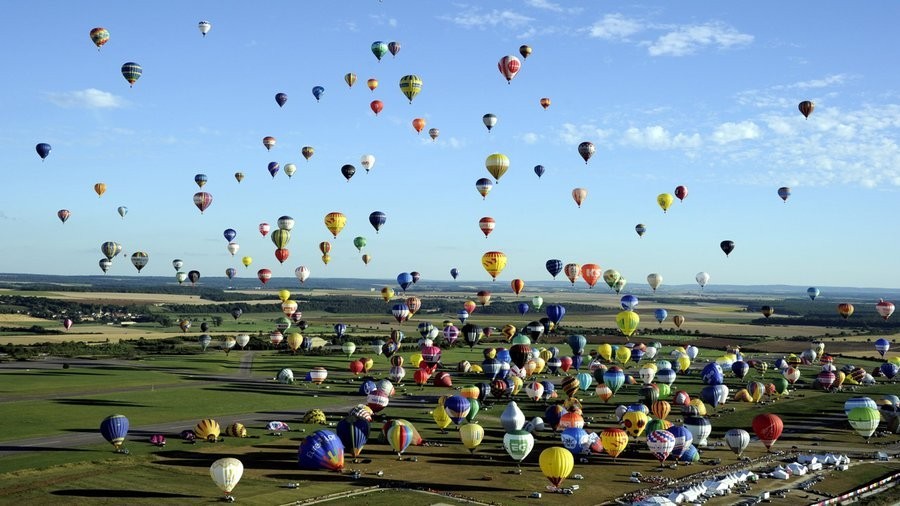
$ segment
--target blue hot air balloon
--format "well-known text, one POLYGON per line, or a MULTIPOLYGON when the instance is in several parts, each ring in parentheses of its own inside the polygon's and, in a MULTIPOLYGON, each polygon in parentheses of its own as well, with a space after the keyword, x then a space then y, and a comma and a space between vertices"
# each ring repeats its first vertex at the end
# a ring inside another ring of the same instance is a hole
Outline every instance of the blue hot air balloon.
POLYGON ((283 93, 277 93, 275 96, 276 103, 281 107, 287 102, 288 98, 287 94, 283 93))
POLYGON ((534 170, 535 173, 540 179, 545 172, 545 169, 543 165, 535 165, 534 170))
POLYGON ((444 407, 445 412, 453 423, 458 426, 465 418, 468 414, 471 408, 469 400, 461 395, 454 395, 445 400, 444 407))
POLYGON ((563 264, 562 260, 556 259, 551 259, 546 261, 546 269, 551 275, 554 279, 563 269, 563 264))
POLYGON ((526 314, 529 310, 530 308, 528 304, 523 302, 521 302, 517 304, 516 309, 518 313, 522 315, 526 314))
POLYGON ((567 340, 567 344, 568 343, 572 350, 573 356, 578 356, 582 355, 587 342, 585 336, 581 335, 570 335, 567 340))
POLYGON ((807 294, 810 298, 811 300, 815 300, 816 297, 820 294, 820 290, 818 288, 814 287, 809 287, 807 290, 807 294))
POLYGON ((566 312, 565 308, 559 304, 549 304, 546 310, 546 314, 549 320, 555 324, 553 325, 558 325, 564 316, 566 312))
POLYGON ((234 240, 237 234, 235 230, 230 228, 229 228, 225 230, 224 229, 223 236, 225 237, 226 241, 230 243, 230 242, 234 240))
POLYGON ((280 169, 280 165, 276 162, 273 161, 268 164, 267 169, 271 176, 274 178, 279 171, 280 169))
POLYGON ((404 272, 397 275, 397 281, 399 285, 404 292, 408 287, 412 285, 413 281, 413 277, 410 273, 404 272))
POLYGON ((125 440, 129 429, 129 419, 123 415, 115 414, 107 417, 101 422, 100 429, 101 435, 110 443, 114 446, 117 452, 122 451, 121 447, 125 440))
POLYGON ((884 338, 880 338, 875 341, 875 348, 879 353, 883 358, 885 354, 890 348, 890 341, 884 338))
POLYGON ((704 383, 710 385, 718 385, 723 383, 724 379, 724 375, 720 365, 714 363, 710 363, 705 366, 701 372, 701 378, 704 383))
POLYGON ((627 310, 633 310, 637 306, 639 302, 637 297, 631 294, 627 294, 622 297, 620 301, 622 309, 627 310))
POLYGON ((228 279, 232 279, 236 275, 237 271, 235 268, 227 268, 225 272, 228 279))
POLYGON ((50 153, 51 149, 51 145, 47 143, 38 143, 35 147, 37 153, 42 160, 46 158, 50 153))
POLYGON ((657 319, 659 323, 661 323, 667 318, 668 314, 667 310, 662 308, 659 308, 654 311, 655 318, 657 319))
POLYGON ((344 466, 344 446, 340 439, 334 432, 327 430, 319 430, 304 439, 298 450, 298 463, 301 468, 314 470, 323 469, 341 471, 344 466))
POLYGON ((369 216, 369 221, 378 234, 379 229, 386 223, 386 213, 379 211, 374 211, 369 216))
POLYGON ((459 272, 458 268, 453 268, 450 270, 450 274, 451 276, 454 280, 458 278, 459 272))
POLYGON ((320 86, 316 86, 312 88, 312 93, 315 98, 316 98, 317 102, 319 101, 325 90, 324 87, 320 86))
POLYGON ((731 367, 733 373, 738 379, 742 379, 746 376, 749 371, 749 363, 742 361, 735 361, 731 367))
POLYGON ((625 373, 619 368, 615 366, 609 368, 603 375, 603 381, 610 389, 614 394, 624 385, 625 379, 625 373))
POLYGON ((206 184, 208 180, 208 176, 205 174, 196 174, 194 178, 195 183, 201 188, 206 184))
POLYGON ((342 339, 348 327, 346 324, 342 323, 337 323, 339 324, 334 325, 334 330, 336 335, 338 339, 342 339))
POLYGON ((367 442, 370 428, 369 423, 365 419, 352 416, 348 416, 343 419, 337 424, 336 431, 339 438, 345 449, 348 449, 354 458, 358 457, 367 442))

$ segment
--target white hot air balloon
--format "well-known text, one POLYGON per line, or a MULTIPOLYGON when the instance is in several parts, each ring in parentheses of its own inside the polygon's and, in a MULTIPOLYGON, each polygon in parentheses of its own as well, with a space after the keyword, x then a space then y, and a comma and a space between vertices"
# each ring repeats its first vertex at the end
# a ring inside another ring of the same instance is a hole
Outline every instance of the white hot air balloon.
POLYGON ((228 457, 216 460, 210 467, 210 475, 215 483, 225 494, 228 500, 232 501, 231 494, 234 488, 241 479, 243 472, 243 465, 241 461, 235 458, 228 457))
POLYGON ((361 165, 367 173, 373 168, 375 163, 375 159, 374 155, 366 154, 361 157, 360 161, 361 165))
POLYGON ((750 441, 750 435, 746 430, 740 429, 729 429, 725 435, 725 441, 729 448, 736 454, 740 456, 744 450, 748 445, 750 441))
POLYGON ((655 291, 663 282, 663 278, 660 274, 656 273, 652 273, 647 276, 647 281, 650 287, 655 291))
POLYGON ((236 338, 236 342, 238 346, 242 349, 248 344, 250 340, 250 336, 247 334, 239 334, 236 338))
POLYGON ((239 244, 234 242, 230 242, 229 244, 228 242, 227 249, 228 251, 233 257, 235 254, 240 248, 239 244))
POLYGON ((524 414, 515 401, 511 401, 503 411, 500 417, 500 421, 505 432, 512 432, 517 430, 521 430, 525 423, 526 419, 524 414))
POLYGON ((310 270, 305 266, 301 266, 295 269, 295 275, 302 285, 309 277, 310 275, 310 270))
POLYGON ((705 272, 700 272, 696 274, 695 279, 700 286, 702 290, 706 285, 709 281, 710 277, 709 273, 705 272))
POLYGON ((202 35, 205 37, 206 34, 211 30, 212 26, 208 21, 200 21, 198 24, 198 28, 202 35))

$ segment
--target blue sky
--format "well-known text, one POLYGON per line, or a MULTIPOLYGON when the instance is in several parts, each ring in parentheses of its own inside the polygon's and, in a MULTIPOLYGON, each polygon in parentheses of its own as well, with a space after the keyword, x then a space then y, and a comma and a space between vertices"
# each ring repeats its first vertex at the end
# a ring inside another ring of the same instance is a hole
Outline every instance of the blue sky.
MULTIPOLYGON (((232 265, 246 278, 265 266, 277 276, 291 276, 298 265, 308 265, 314 277, 392 278, 402 271, 420 271, 426 279, 449 279, 449 268, 459 267, 462 279, 491 283, 479 262, 484 251, 503 250, 510 262, 497 281, 550 279, 543 266, 547 258, 617 269, 633 284, 645 286, 647 273, 661 273, 665 284, 693 283, 697 271, 709 271, 712 283, 897 287, 900 283, 895 257, 900 245, 896 227, 900 173, 898 72, 888 56, 898 45, 898 6, 891 3, 735 2, 556 2, 536 0, 459 3, 375 1, 267 4, 264 8, 241 2, 37 2, 6 7, 7 48, 0 56, 8 77, 1 85, 0 164, 6 172, 0 203, 0 251, 7 271, 59 274, 99 274, 100 244, 109 240, 151 255, 142 275, 174 275, 170 260, 180 258, 206 276, 221 276, 232 265), (259 222, 275 223, 282 214, 295 218, 288 262, 277 263, 272 242, 257 232, 259 222), (483 160, 496 151, 508 155, 512 167, 483 201, 474 182, 488 175, 483 160), (497 70, 497 60, 528 43, 534 50, 509 86, 497 70), (195 173, 206 173, 213 202, 203 216, 192 204, 195 173), (689 196, 663 215, 655 196, 686 184, 689 196), (418 74, 425 84, 411 105, 397 87, 401 75, 418 74), (349 225, 333 240, 322 219, 333 210, 345 213, 349 225), (369 49, 373 41, 400 41, 401 51, 378 62, 369 49), (118 70, 128 60, 143 65, 143 77, 130 89, 118 70), (268 176, 270 161, 298 164, 294 178, 268 176), (98 53, 87 34, 95 26, 107 27, 112 38, 98 53), (417 116, 442 132, 435 143, 410 125, 417 116), (598 151, 586 166, 576 152, 580 141, 593 141, 598 151), (351 240, 365 235, 373 261, 366 267, 351 240), (221 231, 235 228, 240 251, 231 258, 221 231), (496 218, 497 228, 486 240, 477 226, 482 215, 496 218), (386 212, 388 222, 377 235, 367 218, 375 210, 386 212), (796 108, 801 100, 815 100, 816 110, 806 121, 796 108), (332 241, 332 263, 323 266, 317 244, 332 241), (576 186, 590 191, 580 210, 569 195, 576 186), (485 113, 497 114, 500 123, 489 134, 480 121, 485 113), (360 169, 348 184, 339 172, 347 162, 360 169), (39 141, 54 149, 43 163, 33 149, 39 141), (377 157, 368 175, 358 161, 366 153, 377 157), (717 247, 727 238, 737 244, 729 259, 717 247), (374 98, 384 101, 384 111, 376 118, 368 107, 374 98), (783 204, 775 191, 789 185, 794 194, 783 204), (279 143, 268 153, 260 140, 271 134, 279 143), (350 89, 342 80, 345 73, 356 72, 359 81, 350 89), (200 19, 213 24, 205 39, 196 28, 200 19), (317 150, 307 163, 299 153, 304 144, 317 150), (327 90, 318 104, 310 92, 318 84, 327 90), (108 191, 99 199, 91 187, 105 181, 108 191), (282 109, 273 100, 277 91, 290 96, 282 109), (65 225, 55 215, 63 207, 73 214, 65 225), (381 81, 374 93, 364 86, 370 76, 381 81), (239 265, 243 254, 255 258, 249 270, 239 265), (649 228, 642 239, 633 230, 638 222, 649 228), (547 168, 541 180, 531 170, 539 163, 547 168), (548 111, 538 105, 543 96, 553 100, 548 111), (123 220, 115 211, 122 204, 130 210, 123 220), (238 170, 247 175, 239 185, 232 176, 238 170)), ((117 257, 110 274, 137 274, 127 258, 117 257)))

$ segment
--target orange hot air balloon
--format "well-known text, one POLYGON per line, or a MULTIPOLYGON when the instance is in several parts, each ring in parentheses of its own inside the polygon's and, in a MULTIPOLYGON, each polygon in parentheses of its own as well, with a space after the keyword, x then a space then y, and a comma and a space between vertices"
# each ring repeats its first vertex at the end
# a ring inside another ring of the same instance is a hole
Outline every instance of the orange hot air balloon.
POLYGON ((375 114, 377 116, 383 109, 383 102, 379 100, 375 100, 370 103, 370 107, 375 114))
POLYGON ((574 287, 575 280, 579 278, 580 274, 580 265, 576 263, 572 263, 564 265, 564 272, 565 274, 574 287))
POLYGON ((105 193, 106 189, 106 184, 104 183, 96 183, 94 186, 94 190, 97 194, 99 198, 101 196, 105 193))
POLYGON ((517 278, 511 281, 511 287, 514 293, 518 295, 524 290, 525 284, 524 280, 517 278))
POLYGON ((490 217, 484 217, 479 220, 479 226, 481 230, 484 234, 486 239, 490 233, 494 230, 495 226, 495 220, 490 217))
POLYGON ((854 310, 854 306, 849 303, 840 303, 837 307, 838 312, 842 318, 847 319, 853 314, 854 310))
POLYGON ((469 314, 470 315, 474 313, 476 311, 477 307, 476 303, 474 301, 468 300, 470 301, 466 301, 463 305, 464 310, 466 310, 469 314))
POLYGON ((550 98, 545 97, 540 99, 540 104, 545 110, 550 106, 551 102, 550 98))
POLYGON ((584 188, 576 188, 572 190, 572 197, 578 206, 580 208, 583 201, 586 199, 588 191, 584 188))
POLYGON ((426 120, 422 118, 415 118, 412 122, 413 128, 417 131, 415 132, 419 133, 425 128, 426 124, 426 120))
POLYGON ((591 289, 592 289, 598 280, 602 278, 602 271, 601 267, 597 264, 589 263, 581 266, 580 272, 582 277, 591 289))
POLYGON ((377 88, 379 83, 377 79, 373 78, 369 78, 371 79, 368 79, 367 84, 368 88, 373 91, 377 88))

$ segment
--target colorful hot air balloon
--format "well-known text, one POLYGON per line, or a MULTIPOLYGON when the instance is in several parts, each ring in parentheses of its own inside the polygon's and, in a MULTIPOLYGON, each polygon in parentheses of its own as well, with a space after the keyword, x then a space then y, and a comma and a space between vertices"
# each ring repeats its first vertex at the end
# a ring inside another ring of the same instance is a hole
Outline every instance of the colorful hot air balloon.
POLYGON ((352 87, 355 83, 357 79, 357 77, 355 73, 346 73, 344 77, 345 82, 347 83, 348 87, 352 87))
POLYGON ((128 62, 123 64, 121 68, 121 72, 123 76, 130 85, 132 87, 142 75, 142 68, 139 64, 132 62, 128 62))
POLYGON ((635 230, 637 234, 641 237, 645 234, 646 230, 647 230, 645 225, 640 223, 635 226, 635 230))
POLYGON ((895 305, 891 302, 881 299, 876 304, 875 308, 877 313, 886 321, 893 313, 895 309, 895 305))
POLYGON ((549 98, 545 97, 540 99, 540 104, 544 110, 548 109, 551 103, 551 99, 549 98))
POLYGON ((234 175, 235 178, 238 183, 239 183, 243 180, 245 176, 243 172, 236 172, 234 175))
POLYGON ((207 192, 198 192, 194 194, 193 199, 194 204, 200 211, 202 215, 211 204, 213 199, 211 194, 207 192))
POLYGON ((806 100, 799 103, 798 108, 802 115, 803 114, 807 120, 809 116, 814 111, 815 105, 813 101, 806 100))
POLYGON ((267 150, 267 151, 272 149, 271 148, 275 146, 277 141, 274 137, 270 136, 265 136, 262 141, 264 146, 267 150))
POLYGON ((400 79, 399 86, 402 93, 408 99, 410 104, 411 104, 414 98, 420 93, 422 86, 422 81, 417 75, 405 75, 400 79))
POLYGON ((68 210, 66 209, 62 209, 57 212, 58 219, 63 223, 65 223, 69 218, 71 214, 72 213, 68 210))
POLYGON ((434 141, 437 139, 440 134, 440 130, 437 128, 432 128, 428 131, 430 138, 434 141))
POLYGON ((479 226, 486 239, 490 233, 494 230, 496 223, 494 219, 490 217, 482 217, 479 221, 479 226))
POLYGON ((412 122, 412 125, 414 129, 418 133, 419 133, 423 130, 426 125, 426 120, 422 118, 414 118, 412 122))
POLYGON ((497 251, 491 251, 485 253, 482 257, 482 265, 494 281, 497 276, 501 273, 506 266, 507 262, 507 257, 504 253, 497 251))
POLYGON ((400 51, 401 45, 399 42, 393 41, 388 43, 388 50, 391 54, 394 58, 399 51, 400 51))
POLYGON ((518 278, 511 281, 511 288, 516 295, 518 295, 524 290, 525 284, 524 280, 518 278))
POLYGON ((526 45, 521 45, 519 49, 519 51, 523 58, 526 59, 532 54, 532 49, 530 46, 526 45))
POLYGON ((107 29, 100 27, 95 27, 90 32, 90 37, 93 43, 97 46, 98 50, 105 44, 109 41, 110 35, 107 29))
POLYGON ((304 158, 308 161, 313 155, 315 151, 313 147, 309 146, 305 146, 301 149, 301 153, 304 158))
POLYGON ((476 181, 476 189, 482 196, 484 200, 486 197, 493 187, 493 183, 487 178, 481 178, 476 181))
POLYGON ((600 265, 593 263, 582 264, 580 271, 581 276, 590 288, 591 290, 601 278, 603 272, 600 265))
POLYGON ((849 303, 840 303, 837 307, 838 312, 842 318, 847 319, 853 314, 854 310, 854 306, 849 303))
POLYGON ((628 310, 617 313, 616 320, 617 326, 626 337, 630 337, 637 329, 640 322, 640 318, 636 312, 628 310))
POLYGON ((319 430, 304 439, 298 450, 298 463, 301 468, 314 470, 323 469, 341 471, 344 466, 344 446, 340 439, 335 433, 328 430, 319 430))
POLYGON ((324 221, 326 227, 333 235, 335 239, 347 223, 347 219, 343 213, 337 212, 331 212, 325 216, 324 221))
POLYGON ((500 72, 509 84, 521 68, 521 63, 519 59, 514 56, 508 55, 500 59, 498 63, 498 68, 500 72))

